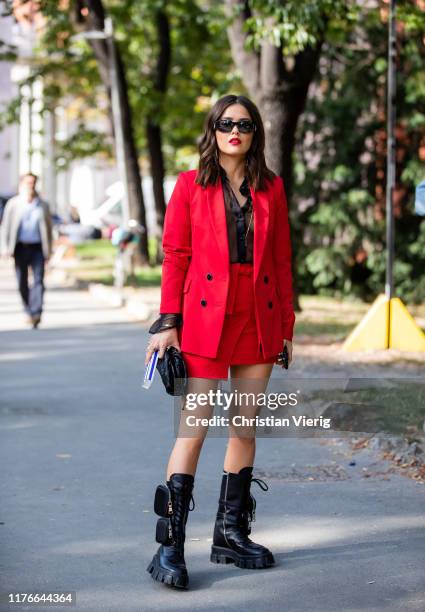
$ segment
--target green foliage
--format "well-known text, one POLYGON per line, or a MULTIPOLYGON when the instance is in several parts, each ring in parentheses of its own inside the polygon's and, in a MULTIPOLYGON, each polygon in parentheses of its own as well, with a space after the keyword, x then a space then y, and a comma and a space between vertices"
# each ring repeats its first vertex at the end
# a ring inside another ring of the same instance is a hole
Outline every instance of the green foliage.
POLYGON ((4 129, 8 125, 16 123, 19 121, 19 115, 21 103, 20 98, 15 98, 3 105, 3 107, 0 111, 0 131, 4 129))
MULTIPOLYGON (((265 38, 277 46, 281 46, 283 55, 295 55, 301 51, 308 45, 313 45, 326 34, 331 39, 337 40, 346 29, 356 22, 357 14, 357 6, 355 2, 348 2, 344 0, 317 0, 313 2, 294 0, 288 0, 284 2, 280 0, 248 0, 248 4, 252 11, 253 16, 246 20, 245 27, 248 34, 247 44, 249 48, 258 50, 265 38)), ((243 10, 243 2, 237 8, 235 12, 237 14, 243 10)))
MULTIPOLYGON (((120 48, 124 56, 130 87, 130 96, 135 116, 148 117, 161 126, 163 135, 163 150, 167 171, 171 174, 193 166, 197 159, 196 139, 202 131, 205 115, 212 101, 231 90, 244 90, 233 66, 226 32, 222 25, 223 7, 213 2, 198 3, 193 0, 181 0, 170 3, 165 2, 154 5, 147 0, 132 4, 130 15, 130 28, 136 28, 140 33, 129 31, 127 23, 120 35, 132 41, 130 45, 121 44, 120 48), (155 23, 157 7, 164 10, 169 20, 171 49, 171 63, 165 95, 155 89, 156 66, 159 49, 158 35, 155 23)), ((136 139, 141 151, 146 149, 144 122, 135 122, 136 139)), ((116 22, 123 24, 123 20, 116 17, 116 22)))
MULTIPOLYGON (((147 118, 161 126, 166 170, 169 175, 192 166, 197 158, 197 138, 201 132, 205 115, 212 101, 231 90, 245 91, 233 66, 226 31, 223 27, 224 13, 223 6, 212 1, 176 0, 170 3, 163 0, 128 0, 121 2, 107 0, 103 2, 106 13, 113 18, 116 39, 126 72, 136 145, 141 157, 146 157, 147 145, 145 129, 147 118), (158 11, 164 12, 169 20, 171 52, 171 63, 165 93, 158 91, 155 85, 159 46, 157 23, 158 11)), ((72 38, 76 33, 71 15, 75 3, 61 11, 56 0, 46 0, 40 5, 48 26, 43 31, 34 54, 31 76, 22 84, 28 84, 37 78, 42 77, 44 95, 42 112, 63 106, 76 123, 75 132, 58 143, 57 167, 62 170, 74 159, 96 154, 108 157, 114 155, 110 133, 95 131, 94 124, 108 125, 106 91, 99 74, 99 66, 88 41, 72 38)), ((22 99, 20 95, 0 112, 0 128, 17 121, 22 99)))
POLYGON ((56 148, 56 158, 55 160, 57 167, 63 170, 68 167, 73 160, 88 157, 100 156, 102 151, 107 158, 111 158, 113 154, 111 144, 107 142, 107 138, 104 133, 88 129, 81 123, 79 127, 72 136, 63 141, 58 142, 56 148))
MULTIPOLYGON (((299 210, 297 225, 301 238, 297 244, 301 290, 340 296, 348 294, 370 300, 384 290, 386 261, 385 210, 387 24, 381 21, 377 10, 362 8, 361 27, 354 32, 349 31, 343 44, 325 43, 318 73, 299 129, 295 168, 296 188, 295 206, 299 210)), ((407 301, 418 303, 425 300, 425 277, 423 272, 425 261, 425 221, 413 214, 414 191, 416 184, 425 178, 423 162, 419 157, 420 144, 424 134, 425 114, 425 81, 423 33, 425 22, 425 13, 406 20, 405 34, 398 34, 397 122, 404 132, 398 132, 397 199, 401 204, 401 212, 396 219, 394 278, 397 295, 407 301)), ((399 11, 399 19, 406 14, 406 6, 412 3, 404 2, 399 11)))

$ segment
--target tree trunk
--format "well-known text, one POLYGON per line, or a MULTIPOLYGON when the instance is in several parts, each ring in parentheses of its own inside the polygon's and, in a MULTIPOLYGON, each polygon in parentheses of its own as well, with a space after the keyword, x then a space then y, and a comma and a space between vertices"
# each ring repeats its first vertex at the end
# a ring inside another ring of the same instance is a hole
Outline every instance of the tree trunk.
MULTIPOLYGON (((309 86, 314 77, 322 47, 322 40, 314 48, 308 47, 296 55, 292 63, 284 61, 281 48, 264 41, 259 51, 246 50, 245 45, 247 34, 244 28, 245 21, 253 16, 246 2, 243 11, 234 19, 228 30, 228 34, 234 62, 241 72, 246 87, 261 112, 266 134, 266 158, 268 166, 277 174, 283 178, 289 207, 293 196, 293 156, 295 145, 295 136, 299 118, 304 110, 309 86)), ((297 246, 301 238, 297 231, 292 231, 294 294, 294 308, 300 310, 297 281, 296 266, 297 246)), ((240 0, 226 0, 228 10, 232 11, 235 6, 240 5, 240 0)))
MULTIPOLYGON (((156 215, 157 232, 156 236, 157 240, 156 264, 160 264, 163 260, 162 236, 166 207, 164 189, 164 180, 165 176, 164 163, 162 148, 162 131, 160 123, 156 120, 154 114, 152 113, 148 115, 146 128, 154 196, 156 215)), ((171 51, 170 35, 168 17, 164 11, 158 10, 156 14, 156 25, 158 34, 159 46, 159 54, 155 74, 153 80, 154 91, 159 99, 163 100, 166 89, 168 76, 170 67, 171 51)))
MULTIPOLYGON (((144 264, 149 263, 148 250, 148 235, 146 223, 146 217, 138 157, 134 138, 132 112, 129 102, 127 81, 123 64, 119 49, 114 40, 117 66, 118 93, 120 102, 122 126, 124 138, 124 154, 126 167, 129 213, 130 217, 135 219, 146 228, 146 232, 141 235, 137 257, 137 263, 144 264)), ((88 0, 84 2, 75 2, 74 24, 79 31, 90 30, 104 30, 105 20, 105 12, 101 0, 88 0), (88 10, 87 15, 81 12, 85 5, 88 10)), ((92 39, 88 41, 98 62, 100 76, 106 88, 109 102, 108 114, 110 122, 111 135, 115 138, 114 125, 112 111, 110 73, 110 59, 105 39, 92 39)))
POLYGON ((152 181, 156 215, 156 228, 157 250, 155 260, 158 265, 163 261, 162 236, 166 207, 164 189, 164 178, 165 176, 162 149, 162 135, 160 126, 154 124, 150 118, 148 118, 146 128, 151 170, 152 181))
POLYGON ((118 78, 122 125, 124 141, 124 149, 125 161, 127 172, 127 181, 129 214, 130 218, 136 219, 146 230, 140 237, 138 256, 137 263, 144 265, 149 265, 148 240, 148 233, 146 221, 146 214, 141 179, 142 181, 139 165, 133 130, 132 110, 129 103, 127 86, 124 68, 121 57, 116 48, 117 58, 118 78))

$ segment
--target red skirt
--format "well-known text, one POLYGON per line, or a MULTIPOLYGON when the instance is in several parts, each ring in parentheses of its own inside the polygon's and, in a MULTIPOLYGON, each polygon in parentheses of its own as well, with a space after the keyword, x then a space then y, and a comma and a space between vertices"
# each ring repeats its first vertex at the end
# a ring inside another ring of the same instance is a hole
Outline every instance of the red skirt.
POLYGON ((230 365, 275 363, 277 356, 264 358, 260 339, 258 335, 255 312, 253 276, 253 263, 230 263, 230 271, 229 288, 224 321, 216 358, 210 358, 183 351, 181 353, 186 365, 188 377, 228 379, 228 370, 230 365))

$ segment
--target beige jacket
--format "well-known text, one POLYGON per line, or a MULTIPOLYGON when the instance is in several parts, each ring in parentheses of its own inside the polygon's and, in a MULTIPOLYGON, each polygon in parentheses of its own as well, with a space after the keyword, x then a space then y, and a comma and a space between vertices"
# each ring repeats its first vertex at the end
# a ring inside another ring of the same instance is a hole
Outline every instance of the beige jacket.
MULTIPOLYGON (((2 255, 13 255, 17 240, 19 228, 23 215, 25 204, 19 194, 8 200, 0 227, 0 251, 2 255)), ((43 212, 40 224, 40 233, 42 240, 42 246, 44 257, 47 258, 51 256, 52 250, 52 221, 49 209, 48 204, 40 198, 40 202, 43 212)))

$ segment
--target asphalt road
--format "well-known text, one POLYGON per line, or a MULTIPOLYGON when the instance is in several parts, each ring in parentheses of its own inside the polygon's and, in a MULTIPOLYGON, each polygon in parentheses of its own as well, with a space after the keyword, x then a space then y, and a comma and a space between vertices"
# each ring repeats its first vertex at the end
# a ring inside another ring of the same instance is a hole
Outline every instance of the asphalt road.
MULTIPOLYGON (((77 591, 77 611, 231 610, 340 612, 357 611, 425 611, 424 486, 387 469, 389 465, 367 450, 356 456, 356 465, 350 466, 352 455, 344 440, 325 441, 294 438, 258 439, 256 466, 257 475, 268 474, 269 491, 252 488, 257 501, 257 517, 251 537, 271 548, 277 561, 275 568, 253 571, 211 564, 209 555, 226 439, 210 437, 205 443, 195 481, 195 510, 188 515, 186 554, 191 589, 186 592, 175 591, 154 582, 145 569, 158 545, 154 541, 153 493, 157 484, 163 482, 167 458, 173 442, 173 400, 164 393, 159 378, 149 392, 140 388, 147 332, 141 325, 128 321, 123 311, 104 306, 85 293, 49 284, 43 325, 36 331, 26 327, 9 266, 0 264, 0 463, 2 471, 0 520, 1 548, 1 592, 77 591)), ((33 609, 26 606, 3 606, 0 610, 33 609)))

